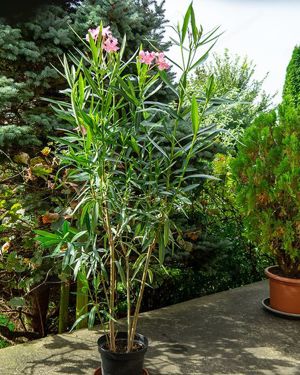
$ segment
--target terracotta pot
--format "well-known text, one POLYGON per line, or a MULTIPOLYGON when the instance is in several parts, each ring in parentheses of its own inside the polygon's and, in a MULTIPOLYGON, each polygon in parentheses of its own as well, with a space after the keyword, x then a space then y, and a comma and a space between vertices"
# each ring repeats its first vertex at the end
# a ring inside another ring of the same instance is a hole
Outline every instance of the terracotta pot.
POLYGON ((300 278, 290 278, 277 275, 274 270, 279 268, 276 266, 272 266, 265 269, 265 275, 269 278, 270 298, 270 306, 275 310, 280 311, 285 313, 296 314, 300 314, 300 278))

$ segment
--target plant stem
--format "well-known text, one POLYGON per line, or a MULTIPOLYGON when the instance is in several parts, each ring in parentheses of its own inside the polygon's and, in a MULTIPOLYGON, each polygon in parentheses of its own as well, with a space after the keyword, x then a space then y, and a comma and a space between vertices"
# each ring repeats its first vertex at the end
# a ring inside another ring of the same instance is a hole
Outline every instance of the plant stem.
POLYGON ((128 254, 125 258, 126 266, 126 282, 127 302, 127 352, 131 351, 130 350, 130 342, 131 324, 131 309, 130 292, 131 288, 130 277, 129 260, 129 258, 128 254))
POLYGON ((141 282, 141 285, 138 297, 134 315, 132 322, 130 338, 128 347, 128 351, 132 350, 134 338, 136 333, 138 317, 144 292, 150 261, 152 254, 153 251, 155 247, 157 239, 155 238, 154 240, 148 248, 143 274, 141 282))
POLYGON ((58 333, 62 333, 66 331, 67 330, 68 316, 69 299, 70 287, 70 279, 68 278, 67 280, 62 282, 61 284, 60 293, 59 316, 59 324, 58 333))
POLYGON ((110 277, 109 300, 109 312, 110 316, 109 323, 109 332, 110 350, 114 352, 116 351, 115 338, 115 325, 114 321, 115 299, 116 276, 115 265, 115 249, 113 236, 110 224, 109 216, 107 206, 105 201, 103 207, 105 226, 105 228, 108 238, 110 254, 110 277))

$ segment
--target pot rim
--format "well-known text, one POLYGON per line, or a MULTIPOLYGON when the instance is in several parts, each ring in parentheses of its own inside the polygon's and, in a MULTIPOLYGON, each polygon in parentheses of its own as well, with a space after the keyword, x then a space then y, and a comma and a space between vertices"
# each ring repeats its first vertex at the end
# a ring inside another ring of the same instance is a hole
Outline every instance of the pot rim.
MULTIPOLYGON (((136 334, 134 340, 136 342, 140 342, 143 346, 143 348, 139 350, 135 351, 122 353, 114 352, 104 348, 104 346, 107 342, 107 338, 108 336, 107 334, 101 335, 97 341, 98 347, 99 352, 105 354, 105 353, 110 356, 121 359, 126 358, 132 358, 140 355, 146 353, 146 352, 148 348, 148 341, 147 337, 141 334, 137 333, 136 334)), ((116 339, 127 339, 127 332, 123 332, 121 331, 116 334, 116 339)))
POLYGON ((272 270, 272 269, 279 268, 279 266, 277 265, 272 265, 274 266, 270 266, 265 269, 265 273, 268 278, 282 282, 295 285, 295 284, 300 286, 300 278, 290 278, 285 276, 281 276, 273 273, 272 270))

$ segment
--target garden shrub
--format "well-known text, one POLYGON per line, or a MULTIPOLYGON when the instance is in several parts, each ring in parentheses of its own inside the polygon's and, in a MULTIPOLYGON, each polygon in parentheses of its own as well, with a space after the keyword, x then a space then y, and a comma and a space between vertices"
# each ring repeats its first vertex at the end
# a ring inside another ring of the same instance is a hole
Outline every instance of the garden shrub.
POLYGON ((232 173, 237 185, 237 205, 244 217, 245 233, 250 240, 257 244, 261 251, 273 254, 278 264, 285 274, 292 276, 299 272, 300 258, 300 194, 300 119, 299 112, 292 107, 284 105, 280 107, 278 115, 275 111, 259 116, 251 127, 246 130, 241 142, 237 156, 232 162, 232 173))
POLYGON ((0 349, 9 346, 10 344, 1 333, 1 328, 3 328, 11 332, 13 332, 15 328, 15 326, 13 322, 7 317, 4 315, 0 314, 0 349))
POLYGON ((296 107, 300 104, 300 46, 295 46, 292 56, 287 68, 285 82, 283 90, 283 101, 288 105, 296 107))
POLYGON ((189 90, 193 93, 200 96, 207 78, 213 75, 214 79, 214 97, 219 98, 220 106, 212 106, 206 114, 206 123, 215 123, 229 131, 230 135, 226 133, 221 136, 221 144, 229 151, 235 151, 237 139, 259 114, 268 109, 272 103, 273 96, 266 93, 263 89, 263 85, 267 76, 260 80, 255 79, 255 64, 246 57, 243 58, 237 55, 233 55, 226 49, 223 54, 213 54, 213 59, 199 68, 189 82, 189 90))

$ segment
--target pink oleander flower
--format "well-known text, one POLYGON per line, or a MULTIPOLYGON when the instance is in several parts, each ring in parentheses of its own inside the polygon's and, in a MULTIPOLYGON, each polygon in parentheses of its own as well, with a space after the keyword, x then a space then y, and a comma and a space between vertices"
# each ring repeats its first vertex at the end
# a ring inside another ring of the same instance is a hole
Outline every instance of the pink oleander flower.
POLYGON ((102 30, 102 37, 106 38, 111 37, 112 37, 112 32, 110 30, 110 26, 106 26, 108 27, 104 27, 102 30))
POLYGON ((161 70, 166 70, 170 68, 170 65, 165 61, 161 61, 157 63, 158 69, 161 70))
POLYGON ((99 25, 97 28, 93 29, 88 29, 88 33, 86 35, 86 41, 90 42, 89 41, 90 35, 89 35, 90 33, 95 42, 96 41, 99 35, 100 29, 99 25))
POLYGON ((165 59, 165 56, 163 52, 159 52, 161 53, 156 53, 156 63, 158 67, 159 70, 166 70, 170 68, 170 66, 165 59))
POLYGON ((152 63, 156 56, 155 52, 143 51, 142 49, 139 54, 139 58, 141 63, 146 63, 144 64, 150 65, 152 63))
MULTIPOLYGON (((94 40, 95 41, 97 40, 100 32, 100 27, 98 26, 97 28, 93 29, 89 29, 87 34, 86 35, 86 40, 89 41, 89 34, 90 33, 92 37, 94 40)), ((102 29, 102 36, 103 38, 107 38, 112 37, 112 34, 110 30, 110 26, 108 26, 103 28, 102 29)))
POLYGON ((118 44, 118 40, 115 38, 111 36, 110 35, 103 43, 103 48, 106 52, 110 53, 111 52, 115 52, 119 50, 118 44))

